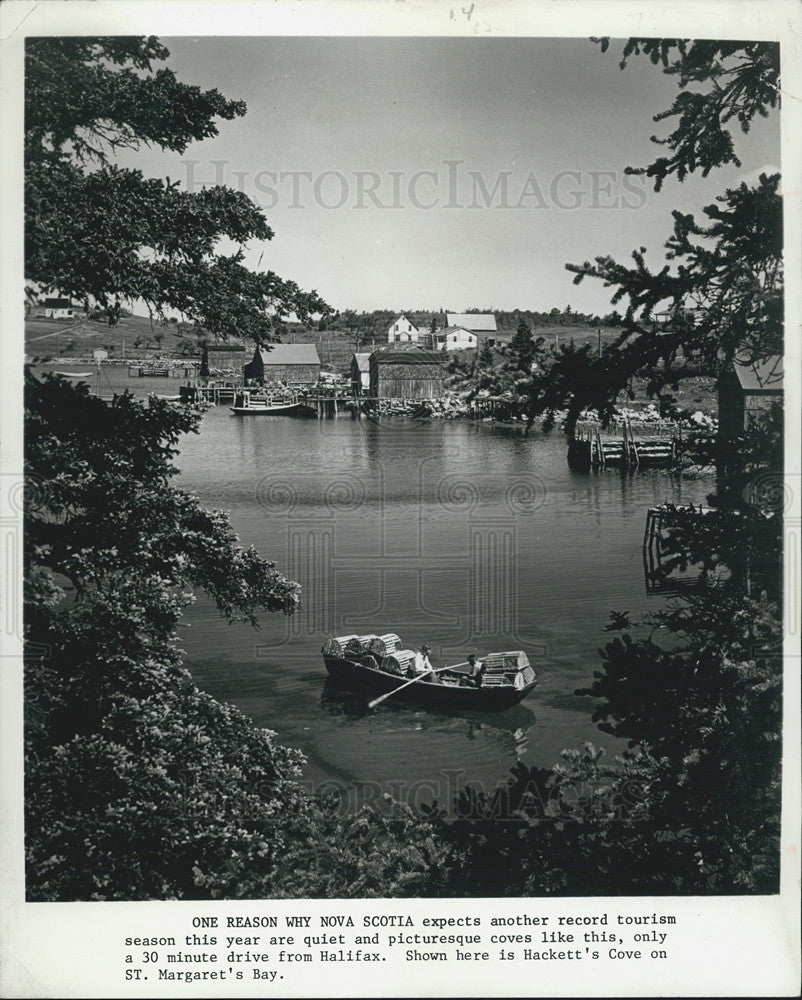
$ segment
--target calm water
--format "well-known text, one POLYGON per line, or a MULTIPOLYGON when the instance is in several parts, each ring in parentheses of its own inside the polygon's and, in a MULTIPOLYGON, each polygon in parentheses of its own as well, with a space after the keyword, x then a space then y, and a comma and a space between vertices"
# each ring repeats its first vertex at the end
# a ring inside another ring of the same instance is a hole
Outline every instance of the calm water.
MULTIPOLYGON (((228 511, 242 543, 251 544, 303 586, 304 611, 292 617, 267 615, 260 630, 227 625, 203 597, 187 612, 182 637, 189 666, 199 686, 230 702, 307 755, 306 778, 312 783, 368 784, 408 797, 448 799, 455 783, 469 780, 493 787, 517 761, 549 767, 560 759, 560 749, 590 740, 613 751, 619 748, 590 721, 592 701, 572 693, 591 682, 611 609, 641 613, 660 603, 645 593, 641 549, 646 508, 666 500, 698 503, 713 486, 709 480, 681 481, 665 472, 578 474, 567 469, 565 441, 559 433, 523 437, 516 431, 460 422, 311 420, 276 417, 237 418, 221 406, 204 415, 200 434, 186 436, 178 458, 178 485, 197 494, 206 506, 228 511), (500 714, 438 713, 390 702, 367 714, 363 699, 345 699, 328 685, 319 649, 328 634, 396 631, 408 646, 430 643, 436 665, 463 660, 467 652, 525 648, 541 683, 521 705, 500 714)), ((177 381, 134 379, 134 391, 176 392, 177 381)), ((115 389, 127 380, 120 369, 108 369, 115 389)))

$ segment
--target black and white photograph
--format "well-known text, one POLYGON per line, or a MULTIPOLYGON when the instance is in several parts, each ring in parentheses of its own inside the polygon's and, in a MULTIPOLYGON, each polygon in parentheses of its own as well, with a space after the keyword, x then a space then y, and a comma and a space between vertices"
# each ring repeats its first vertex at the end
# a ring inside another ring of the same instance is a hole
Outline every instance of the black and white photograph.
POLYGON ((800 145, 800 11, 788 3, 681 3, 685 18, 624 3, 529 5, 516 3, 238 4, 11 3, 2 5, 5 110, 2 369, 3 699, 3 996, 321 996, 796 995, 799 989, 800 145))

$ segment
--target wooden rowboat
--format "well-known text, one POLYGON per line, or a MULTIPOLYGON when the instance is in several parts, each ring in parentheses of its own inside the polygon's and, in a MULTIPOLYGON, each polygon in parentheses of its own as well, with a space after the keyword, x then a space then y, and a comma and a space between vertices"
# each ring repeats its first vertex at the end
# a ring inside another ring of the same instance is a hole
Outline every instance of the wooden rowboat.
POLYGON ((410 701, 435 708, 498 711, 512 707, 522 701, 533 689, 537 683, 534 671, 528 666, 515 674, 513 683, 476 686, 463 686, 444 682, 438 683, 423 680, 408 684, 408 678, 384 671, 378 666, 368 666, 356 659, 324 653, 323 657, 326 668, 333 681, 346 689, 380 695, 408 685, 396 695, 398 700, 410 701))
POLYGON ((306 404, 295 396, 261 397, 253 397, 248 391, 237 393, 232 407, 230 407, 232 413, 239 416, 250 415, 291 415, 303 411, 306 404))
POLYGON ((265 403, 252 402, 247 406, 234 406, 230 407, 232 413, 239 415, 289 415, 300 412, 304 409, 304 404, 299 402, 265 403))

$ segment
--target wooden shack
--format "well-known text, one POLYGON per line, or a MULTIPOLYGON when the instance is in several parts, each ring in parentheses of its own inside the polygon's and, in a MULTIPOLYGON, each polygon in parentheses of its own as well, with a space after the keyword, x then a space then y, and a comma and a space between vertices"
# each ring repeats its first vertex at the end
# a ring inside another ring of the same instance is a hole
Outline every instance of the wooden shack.
POLYGON ((295 385, 312 385, 318 382, 320 376, 321 364, 315 345, 310 343, 300 344, 288 344, 278 343, 268 347, 259 347, 255 350, 252 361, 243 367, 245 380, 258 383, 284 382, 295 385))
POLYGON ((732 361, 721 374, 718 381, 718 403, 719 433, 724 440, 732 440, 744 432, 759 414, 768 410, 772 403, 783 400, 783 359, 781 355, 775 355, 762 360, 747 362, 732 361))
POLYGON ((351 388, 354 395, 367 395, 370 390, 370 370, 369 365, 370 353, 357 353, 352 356, 350 368, 351 388))
POLYGON ((233 370, 237 375, 241 375, 248 356, 245 345, 224 343, 203 345, 201 351, 200 375, 204 377, 216 372, 233 370))
POLYGON ((434 399, 442 397, 444 393, 444 376, 443 357, 441 353, 419 349, 377 351, 370 355, 369 366, 370 394, 376 398, 405 399, 434 399))

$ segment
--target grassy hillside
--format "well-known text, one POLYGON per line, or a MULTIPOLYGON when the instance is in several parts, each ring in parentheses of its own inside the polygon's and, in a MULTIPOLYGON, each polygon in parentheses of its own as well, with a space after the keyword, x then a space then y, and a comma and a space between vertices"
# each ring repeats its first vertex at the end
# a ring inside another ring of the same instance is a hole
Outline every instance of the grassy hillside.
MULTIPOLYGON (((90 358, 96 348, 106 348, 110 358, 119 360, 137 358, 200 356, 197 335, 189 328, 182 328, 176 324, 161 326, 151 322, 148 317, 130 316, 121 319, 116 326, 111 327, 99 321, 83 318, 71 321, 42 319, 30 319, 25 321, 25 353, 32 358, 90 358)), ((322 333, 297 326, 291 326, 283 339, 287 342, 315 342, 324 365, 346 370, 349 366, 354 343, 347 331, 327 331, 322 333)))
POLYGON ((33 358, 56 357, 88 358, 96 348, 105 348, 111 358, 140 358, 164 355, 184 356, 189 349, 194 353, 195 338, 189 334, 181 336, 176 324, 169 324, 165 327, 154 324, 147 317, 131 316, 121 319, 116 326, 110 327, 104 323, 86 318, 78 318, 72 321, 44 319, 28 319, 25 323, 25 353, 33 358))

